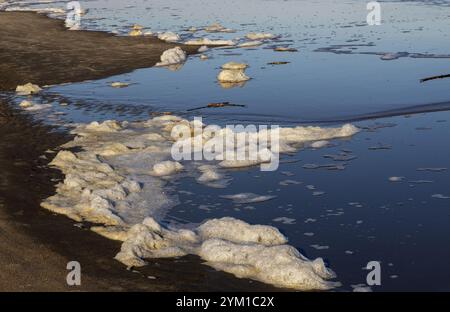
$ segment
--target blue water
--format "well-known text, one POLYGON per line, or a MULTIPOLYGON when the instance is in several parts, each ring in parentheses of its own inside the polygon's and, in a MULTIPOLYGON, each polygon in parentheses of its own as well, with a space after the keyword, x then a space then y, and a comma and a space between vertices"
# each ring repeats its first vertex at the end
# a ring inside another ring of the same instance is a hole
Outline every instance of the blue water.
MULTIPOLYGON (((40 112, 36 116, 52 123, 83 122, 108 119, 143 119, 158 111, 170 111, 189 117, 202 115, 210 122, 249 122, 293 124, 362 119, 393 114, 400 116, 355 122, 365 130, 351 139, 334 142, 334 146, 317 151, 303 150, 293 156, 284 156, 279 170, 274 173, 261 173, 258 168, 230 172, 233 181, 227 189, 210 189, 185 178, 176 188, 196 193, 192 196, 179 193, 181 204, 171 211, 167 217, 192 223, 219 216, 234 216, 250 222, 275 225, 289 237, 290 243, 312 258, 324 256, 343 284, 342 290, 352 290, 351 285, 365 283, 367 272, 363 269, 370 260, 382 261, 382 285, 372 287, 373 291, 430 290, 450 290, 449 247, 450 199, 432 197, 438 194, 450 196, 450 177, 448 172, 419 171, 420 168, 450 168, 450 150, 448 144, 450 113, 445 111, 409 116, 411 112, 446 109, 450 100, 450 78, 419 83, 423 77, 450 73, 450 1, 382 1, 382 26, 366 25, 366 1, 298 1, 232 0, 108 1, 79 1, 89 11, 82 19, 82 27, 126 34, 132 24, 138 23, 153 31, 175 30, 186 38, 192 35, 185 30, 192 26, 200 27, 217 22, 238 32, 231 34, 207 34, 200 32, 193 36, 232 39, 253 31, 272 32, 282 38, 251 49, 214 49, 207 52, 209 59, 204 62, 194 55, 177 72, 162 68, 141 69, 130 73, 100 80, 50 87, 40 100, 54 103, 52 110, 40 112), (246 62, 251 66, 246 72, 252 79, 242 86, 224 90, 216 80, 220 65, 230 61, 246 62), (278 195, 274 200, 258 204, 237 206, 218 196, 244 192, 278 195), (246 107, 207 109, 188 112, 189 109, 227 100, 246 107), (421 53, 426 58, 406 57, 388 61, 381 60, 380 55, 389 52, 421 53), (305 169, 305 164, 345 163, 345 170, 305 169), (336 162, 323 155, 346 153, 357 157, 353 160, 336 162), (273 52, 272 45, 295 47, 299 53, 273 52), (133 83, 127 88, 115 89, 109 86, 113 80, 133 83), (281 217, 290 218, 293 224, 284 224, 273 220, 281 217), (303 183, 284 186, 278 183, 286 179, 303 183), (388 181, 393 176, 405 178, 397 183, 388 181), (275 61, 288 61, 286 65, 267 65, 275 61), (332 45, 351 45, 329 50, 332 45), (319 196, 312 196, 315 191, 325 192, 319 196), (318 251, 312 244, 325 247, 318 251), (61 101, 70 105, 60 107, 61 101), (429 183, 416 183, 424 179, 429 183)), ((51 4, 34 4, 30 7, 62 7, 66 4, 62 1, 51 4)))
MULTIPOLYGON (((250 31, 270 32, 281 37, 278 41, 271 41, 262 46, 249 49, 221 49, 208 52, 209 60, 203 61, 194 56, 184 67, 175 72, 164 69, 142 69, 129 74, 100 81, 75 84, 49 89, 78 101, 104 100, 113 105, 146 106, 147 110, 167 110, 180 112, 212 102, 227 101, 247 106, 239 109, 234 108, 200 111, 207 115, 218 115, 222 118, 293 122, 344 118, 389 110, 450 101, 449 82, 444 80, 420 84, 420 78, 448 73, 450 69, 450 40, 448 31, 450 24, 450 6, 430 4, 430 1, 399 2, 381 2, 382 25, 369 27, 366 22, 366 1, 343 1, 323 0, 314 2, 297 0, 285 1, 272 0, 230 1, 190 1, 188 5, 182 0, 162 1, 96 1, 80 1, 82 8, 89 11, 81 20, 82 28, 106 30, 126 34, 135 22, 152 31, 175 31, 187 39, 191 36, 230 39, 241 38, 250 31), (220 66, 229 61, 245 62, 251 66, 246 73, 253 79, 240 88, 224 89, 216 81, 220 66), (199 28, 216 22, 236 30, 236 33, 226 34, 191 33, 185 30, 193 26, 199 28), (381 60, 379 55, 359 53, 388 53, 403 52, 426 54, 427 58, 406 57, 388 61, 381 60), (135 84, 125 89, 118 90, 107 87, 110 80, 126 80, 135 84), (339 54, 317 51, 334 45, 357 45, 339 49, 351 54, 339 54), (297 53, 276 52, 270 48, 275 45, 297 48, 297 53), (288 61, 287 65, 267 65, 276 61, 288 61)), ((64 7, 65 1, 52 4, 33 5, 32 7, 64 7)))
MULTIPOLYGON (((294 156, 282 158, 293 163, 284 163, 276 173, 262 173, 258 169, 233 172, 233 183, 225 190, 213 190, 198 185, 193 181, 187 181, 182 189, 196 193, 190 196, 180 195, 182 203, 170 216, 197 222, 212 216, 232 216, 252 222, 274 225, 289 237, 291 243, 311 258, 323 256, 338 275, 338 280, 344 284, 343 290, 351 290, 351 286, 366 282, 367 271, 363 269, 369 261, 380 261, 382 270, 382 285, 371 288, 375 291, 450 291, 448 261, 450 254, 449 244, 450 200, 433 198, 434 194, 450 195, 450 177, 448 172, 430 172, 417 170, 426 167, 449 167, 450 151, 446 143, 450 130, 450 112, 409 117, 399 117, 384 119, 378 122, 391 126, 372 131, 365 131, 350 140, 336 141, 336 146, 317 151, 304 150, 294 156), (233 194, 244 191, 260 194, 277 195, 274 200, 258 204, 236 206, 218 196, 222 194, 233 194), (331 171, 324 169, 304 169, 304 164, 315 164, 346 163, 346 169, 341 171, 331 171), (345 162, 335 162, 322 156, 329 154, 340 154, 342 150, 349 151, 356 159, 345 162), (295 219, 294 224, 285 224, 273 221, 280 217, 295 219), (210 211, 199 209, 199 205, 212 205, 221 203, 210 211), (283 186, 279 182, 292 180, 303 183, 283 186), (390 182, 389 177, 405 177, 401 183, 390 182), (391 148, 383 150, 371 150, 380 144, 391 148), (329 249, 317 250, 311 246, 316 244, 329 249), (313 191, 324 191, 322 196, 313 196, 313 191), (309 185, 315 186, 315 190, 308 190, 309 185), (304 233, 315 233, 311 237, 304 233), (421 180, 431 182, 421 184, 421 180)), ((377 127, 376 120, 357 123, 362 127, 377 127)))

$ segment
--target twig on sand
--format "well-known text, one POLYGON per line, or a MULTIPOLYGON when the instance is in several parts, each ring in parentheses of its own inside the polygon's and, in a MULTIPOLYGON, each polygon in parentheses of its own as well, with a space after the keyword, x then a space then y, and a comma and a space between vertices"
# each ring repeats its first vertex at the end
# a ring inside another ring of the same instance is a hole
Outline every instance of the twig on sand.
POLYGON ((430 80, 441 79, 446 78, 450 78, 450 74, 445 74, 447 75, 442 75, 429 77, 421 79, 420 82, 422 83, 430 80))
POLYGON ((232 104, 229 102, 220 102, 218 103, 210 103, 206 106, 199 107, 195 108, 189 109, 186 111, 191 111, 198 110, 206 108, 210 108, 227 107, 245 107, 245 105, 237 104, 232 104))

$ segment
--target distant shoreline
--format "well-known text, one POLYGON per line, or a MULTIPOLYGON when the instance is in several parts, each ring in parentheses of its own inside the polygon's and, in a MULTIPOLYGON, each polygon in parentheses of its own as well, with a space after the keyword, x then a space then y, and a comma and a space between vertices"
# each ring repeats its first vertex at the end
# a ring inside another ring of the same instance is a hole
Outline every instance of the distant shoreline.
POLYGON ((66 28, 63 20, 53 19, 37 12, 0 12, 0 91, 12 91, 18 85, 30 82, 41 86, 98 79, 129 72, 136 69, 154 66, 160 59, 160 55, 166 50, 180 45, 189 54, 196 53, 198 47, 188 46, 180 44, 167 43, 152 36, 118 36, 106 32, 79 30, 73 31, 66 28))

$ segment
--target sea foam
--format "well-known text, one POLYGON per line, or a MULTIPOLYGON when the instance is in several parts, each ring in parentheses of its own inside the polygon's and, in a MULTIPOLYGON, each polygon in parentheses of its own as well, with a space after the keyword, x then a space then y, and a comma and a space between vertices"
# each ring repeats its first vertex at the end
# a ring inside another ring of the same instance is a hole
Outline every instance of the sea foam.
MULTIPOLYGON (((147 258, 174 257, 192 254, 200 256, 208 265, 243 278, 249 278, 281 287, 287 287, 302 290, 322 290, 332 288, 339 285, 327 280, 335 277, 334 273, 325 267, 322 259, 309 260, 293 247, 287 244, 287 239, 274 227, 262 225, 251 225, 235 218, 209 219, 196 227, 181 225, 163 226, 161 222, 168 210, 177 204, 177 199, 167 184, 167 180, 186 174, 196 177, 198 183, 210 184, 215 181, 225 187, 227 179, 218 161, 174 162, 171 153, 173 142, 170 131, 180 125, 191 127, 205 125, 175 116, 167 115, 140 122, 119 122, 115 121, 95 122, 75 128, 73 132, 76 136, 74 140, 65 144, 50 165, 59 169, 65 174, 64 182, 58 184, 56 194, 41 202, 43 207, 57 213, 63 214, 77 221, 87 221, 98 224, 91 229, 104 237, 124 242, 116 258, 128 266, 144 265, 147 258), (67 150, 77 148, 77 153, 67 150)), ((354 135, 359 130, 350 124, 335 128, 302 127, 280 128, 280 142, 293 148, 299 144, 354 135)), ((256 194, 245 193, 228 196, 231 201, 254 202, 271 199, 256 194)), ((215 136, 203 133, 201 137, 191 137, 192 142, 200 142, 204 144, 230 131, 222 128, 215 136)))

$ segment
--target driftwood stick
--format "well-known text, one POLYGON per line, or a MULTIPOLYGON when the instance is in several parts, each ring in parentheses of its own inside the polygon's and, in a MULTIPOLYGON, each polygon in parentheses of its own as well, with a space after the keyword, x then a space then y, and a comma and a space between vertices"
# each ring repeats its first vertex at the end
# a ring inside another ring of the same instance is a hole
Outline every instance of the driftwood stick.
POLYGON ((199 107, 195 108, 189 109, 186 111, 191 111, 198 110, 206 108, 210 108, 225 107, 245 107, 245 105, 237 104, 232 104, 229 102, 220 102, 218 103, 210 103, 206 106, 199 107))
POLYGON ((448 75, 443 75, 435 76, 424 78, 419 81, 422 83, 430 80, 441 79, 446 78, 450 78, 450 74, 446 74, 448 75))

